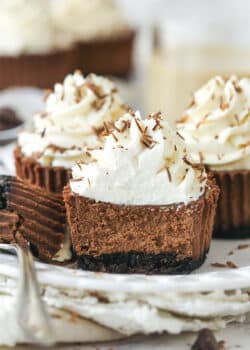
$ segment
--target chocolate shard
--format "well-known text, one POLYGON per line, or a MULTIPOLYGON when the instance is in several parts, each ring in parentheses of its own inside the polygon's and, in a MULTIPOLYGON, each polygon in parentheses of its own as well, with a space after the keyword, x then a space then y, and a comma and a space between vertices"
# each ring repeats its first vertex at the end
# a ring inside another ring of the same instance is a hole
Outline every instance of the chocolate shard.
POLYGON ((220 350, 219 344, 218 343, 212 331, 208 329, 204 329, 200 331, 197 338, 195 342, 191 348, 191 350, 220 350))

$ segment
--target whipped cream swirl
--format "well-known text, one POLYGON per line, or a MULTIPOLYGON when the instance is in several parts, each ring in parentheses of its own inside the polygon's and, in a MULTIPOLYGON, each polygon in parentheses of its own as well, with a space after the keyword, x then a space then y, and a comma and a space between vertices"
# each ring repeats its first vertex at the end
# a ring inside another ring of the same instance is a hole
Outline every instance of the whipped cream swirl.
POLYGON ((49 5, 49 0, 36 1, 32 0, 0 0, 0 54, 3 55, 34 54, 42 54, 61 49, 67 48, 73 44, 72 38, 67 32, 62 33, 54 26, 49 5))
POLYGON ((77 0, 53 0, 51 3, 51 13, 53 20, 53 22, 59 31, 65 32, 71 35, 74 40, 79 41, 85 41, 92 40, 120 35, 127 32, 129 28, 129 26, 118 7, 113 0, 93 0, 89 1, 77 0))
POLYGON ((245 78, 239 79, 235 76, 230 77, 230 79, 225 80, 221 77, 217 76, 195 93, 189 108, 185 112, 177 124, 178 130, 185 140, 192 155, 193 159, 197 162, 202 162, 207 165, 210 169, 218 171, 223 170, 237 170, 250 169, 250 79, 245 78))
POLYGON ((33 125, 33 130, 29 132, 25 131, 20 133, 18 139, 18 143, 23 154, 27 157, 33 157, 40 163, 47 166, 61 166, 66 168, 70 168, 78 161, 87 161, 90 157, 89 148, 101 147, 103 140, 102 134, 105 133, 105 127, 118 119, 124 113, 125 108, 114 84, 109 80, 105 78, 91 74, 85 78, 80 72, 76 72, 72 75, 68 75, 62 84, 56 84, 53 92, 50 93, 46 100, 46 107, 45 112, 34 116, 33 125))
POLYGON ((204 193, 207 177, 203 166, 193 165, 187 155, 183 141, 179 135, 171 129, 167 121, 162 119, 160 114, 151 115, 143 121, 139 113, 128 112, 119 119, 106 137, 103 149, 91 151, 94 161, 88 164, 78 164, 73 167, 73 178, 70 184, 73 192, 82 196, 94 199, 98 201, 129 205, 165 205, 175 203, 185 203, 197 199, 204 193))

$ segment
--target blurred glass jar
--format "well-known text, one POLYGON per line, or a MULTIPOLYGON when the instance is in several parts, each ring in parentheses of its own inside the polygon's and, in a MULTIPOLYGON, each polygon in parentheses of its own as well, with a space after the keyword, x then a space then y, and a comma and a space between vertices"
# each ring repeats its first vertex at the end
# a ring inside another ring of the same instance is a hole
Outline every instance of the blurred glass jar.
POLYGON ((193 92, 202 85, 209 79, 218 74, 225 76, 233 74, 240 76, 250 76, 250 25, 232 21, 228 21, 222 24, 222 21, 212 22, 195 23, 188 21, 168 21, 157 27, 157 44, 153 52, 147 71, 145 98, 145 108, 148 113, 160 110, 167 114, 169 118, 172 122, 179 117, 187 105, 193 92))

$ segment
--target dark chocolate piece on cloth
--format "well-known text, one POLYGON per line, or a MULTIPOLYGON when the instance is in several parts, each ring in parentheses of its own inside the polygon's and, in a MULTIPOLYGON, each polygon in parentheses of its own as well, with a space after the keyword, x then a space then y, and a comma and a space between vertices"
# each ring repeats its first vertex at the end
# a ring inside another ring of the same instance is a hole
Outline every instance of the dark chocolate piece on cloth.
POLYGON ((22 124, 23 123, 21 119, 18 116, 16 112, 12 109, 8 107, 0 107, 0 131, 9 129, 14 128, 22 124))
POLYGON ((14 177, 0 176, 0 201, 1 205, 0 216, 0 240, 6 243, 17 243, 25 246, 29 243, 32 248, 42 260, 51 260, 60 249, 65 240, 66 224, 66 216, 64 203, 61 195, 48 192, 30 185, 14 177))
POLYGON ((195 342, 191 348, 191 350, 220 350, 219 344, 218 343, 212 331, 208 329, 202 329, 199 333, 197 338, 195 342))

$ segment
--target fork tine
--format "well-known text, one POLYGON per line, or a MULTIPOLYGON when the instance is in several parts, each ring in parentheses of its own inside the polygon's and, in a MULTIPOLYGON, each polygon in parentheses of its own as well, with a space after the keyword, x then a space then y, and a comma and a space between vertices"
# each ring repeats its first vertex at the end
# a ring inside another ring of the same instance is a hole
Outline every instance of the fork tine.
POLYGON ((20 276, 17 294, 17 308, 16 312, 19 325, 24 333, 26 338, 34 343, 39 343, 45 345, 50 345, 54 344, 53 337, 53 333, 48 313, 44 304, 41 298, 40 291, 35 270, 33 257, 29 250, 30 249, 25 249, 15 244, 10 245, 8 244, 0 244, 0 249, 8 252, 17 255, 19 261, 20 271, 20 276))

